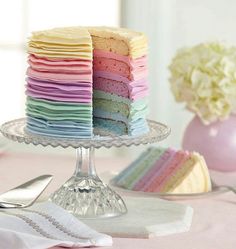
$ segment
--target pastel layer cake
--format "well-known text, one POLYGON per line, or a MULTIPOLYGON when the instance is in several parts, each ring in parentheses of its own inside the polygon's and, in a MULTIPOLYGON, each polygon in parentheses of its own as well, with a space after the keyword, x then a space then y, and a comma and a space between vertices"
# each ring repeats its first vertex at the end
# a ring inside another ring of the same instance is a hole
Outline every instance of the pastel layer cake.
POLYGON ((137 159, 114 178, 114 182, 116 185, 130 190, 147 192, 170 193, 180 194, 181 193, 196 193, 207 192, 211 190, 211 182, 207 166, 203 157, 197 153, 167 148, 159 148, 151 147, 141 154, 137 159))
POLYGON ((148 132, 148 126, 146 121, 148 88, 147 83, 147 41, 145 36, 141 33, 119 28, 95 27, 71 27, 67 28, 60 28, 32 33, 28 48, 29 56, 28 60, 29 66, 27 73, 27 101, 26 105, 27 125, 26 130, 34 134, 72 138, 73 137, 88 138, 93 136, 93 126, 118 135, 139 135, 148 132))

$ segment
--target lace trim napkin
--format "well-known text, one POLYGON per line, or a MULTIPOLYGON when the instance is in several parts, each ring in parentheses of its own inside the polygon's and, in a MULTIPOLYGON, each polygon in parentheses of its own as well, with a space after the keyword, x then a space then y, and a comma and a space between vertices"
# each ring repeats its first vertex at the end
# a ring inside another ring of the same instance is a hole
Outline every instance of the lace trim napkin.
POLYGON ((103 234, 97 232, 81 222, 63 209, 56 205, 50 202, 37 203, 31 207, 24 209, 0 209, 0 248, 9 249, 42 249, 49 248, 54 246, 71 247, 109 246, 112 246, 112 239, 110 236, 103 234))

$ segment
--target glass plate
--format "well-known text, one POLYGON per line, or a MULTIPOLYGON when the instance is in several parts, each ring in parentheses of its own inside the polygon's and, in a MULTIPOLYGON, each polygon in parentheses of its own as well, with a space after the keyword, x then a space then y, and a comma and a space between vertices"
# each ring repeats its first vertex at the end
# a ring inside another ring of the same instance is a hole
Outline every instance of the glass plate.
POLYGON ((231 191, 225 186, 219 186, 214 183, 213 178, 212 181, 212 191, 208 192, 197 193, 179 194, 163 193, 151 192, 135 191, 123 188, 115 184, 112 179, 119 173, 117 172, 103 172, 105 173, 101 176, 104 178, 104 181, 109 182, 110 186, 117 191, 122 192, 122 193, 132 195, 145 197, 156 197, 164 199, 173 200, 179 200, 201 198, 208 198, 217 195, 225 193, 231 191))
POLYGON ((158 142, 166 138, 170 133, 170 128, 167 126, 158 122, 150 120, 147 120, 150 129, 148 133, 143 135, 138 136, 134 136, 122 135, 123 136, 112 135, 104 130, 98 129, 94 129, 94 137, 87 139, 75 138, 71 139, 58 137, 58 138, 53 137, 30 134, 25 131, 26 123, 26 118, 22 118, 7 122, 1 126, 0 130, 5 137, 11 140, 16 141, 22 143, 30 144, 48 146, 49 145, 53 147, 60 146, 64 148, 69 147, 77 148, 81 147, 86 148, 99 148, 104 147, 109 148, 115 146, 115 147, 136 145, 147 144, 158 142))

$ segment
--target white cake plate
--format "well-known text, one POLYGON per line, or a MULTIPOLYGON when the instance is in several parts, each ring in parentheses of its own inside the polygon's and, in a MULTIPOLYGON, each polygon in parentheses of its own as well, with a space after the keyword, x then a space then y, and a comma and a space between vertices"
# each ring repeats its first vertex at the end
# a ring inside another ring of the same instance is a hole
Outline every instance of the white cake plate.
POLYGON ((77 216, 85 218, 114 217, 126 213, 127 209, 125 204, 121 197, 104 183, 100 179, 97 175, 94 163, 94 148, 107 147, 105 148, 148 144, 160 141, 166 138, 170 133, 170 128, 163 124, 154 121, 148 120, 148 123, 150 130, 147 134, 138 136, 127 136, 129 135, 118 136, 112 135, 100 129, 99 130, 95 129, 93 138, 89 139, 83 139, 75 138, 71 139, 58 137, 41 136, 27 133, 25 130, 26 124, 26 118, 22 118, 7 122, 1 126, 1 132, 8 139, 22 143, 56 147, 60 146, 64 148, 71 147, 75 148, 77 157, 76 165, 76 169, 72 177, 55 192, 54 192, 50 198, 52 201, 77 216))

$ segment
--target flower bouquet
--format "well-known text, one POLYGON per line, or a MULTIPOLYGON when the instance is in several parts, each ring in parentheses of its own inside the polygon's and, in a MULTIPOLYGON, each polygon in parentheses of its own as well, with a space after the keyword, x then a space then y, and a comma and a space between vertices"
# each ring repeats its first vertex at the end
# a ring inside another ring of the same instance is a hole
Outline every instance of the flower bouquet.
POLYGON ((192 120, 186 129, 183 138, 183 145, 184 149, 195 150, 204 155, 209 167, 214 169, 223 170, 236 170, 236 115, 234 115, 236 112, 236 47, 229 47, 223 44, 214 42, 216 43, 208 43, 200 44, 190 48, 185 48, 178 50, 169 67, 171 75, 170 78, 171 89, 177 102, 184 102, 187 109, 196 114, 195 118, 192 120))

